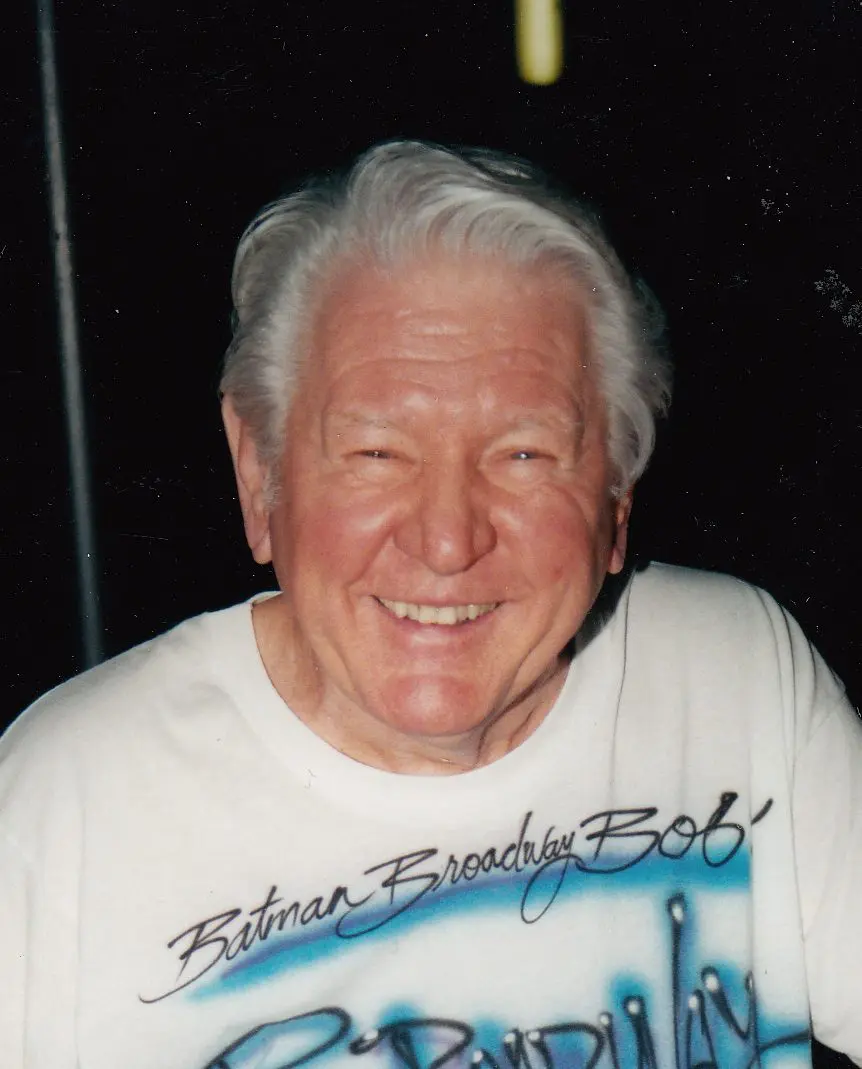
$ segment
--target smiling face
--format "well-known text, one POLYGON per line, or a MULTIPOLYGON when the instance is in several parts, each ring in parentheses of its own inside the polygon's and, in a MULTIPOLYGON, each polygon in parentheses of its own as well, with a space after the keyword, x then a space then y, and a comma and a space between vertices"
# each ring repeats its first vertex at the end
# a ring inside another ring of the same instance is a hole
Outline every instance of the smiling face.
POLYGON ((621 569, 629 501, 612 499, 604 407, 587 360, 583 315, 570 287, 551 273, 507 266, 485 258, 440 258, 419 261, 389 274, 372 268, 347 272, 331 287, 318 317, 308 364, 292 408, 278 504, 267 513, 261 468, 245 427, 225 408, 250 542, 259 561, 272 559, 283 595, 258 607, 256 628, 263 659, 276 686, 301 718, 338 747, 368 763, 400 768, 396 753, 437 754, 450 750, 464 767, 498 757, 532 731, 553 702, 566 672, 559 653, 583 622, 607 572, 621 569))

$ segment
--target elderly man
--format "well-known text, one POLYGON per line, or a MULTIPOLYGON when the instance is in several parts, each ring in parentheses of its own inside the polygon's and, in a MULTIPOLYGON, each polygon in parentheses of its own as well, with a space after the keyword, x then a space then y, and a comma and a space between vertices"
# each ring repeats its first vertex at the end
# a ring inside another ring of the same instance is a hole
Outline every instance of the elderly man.
POLYGON ((2 747, 2 982, 0 1062, 5 1069, 281 1069, 381 1065, 418 1069, 485 1064, 491 1069, 805 1066, 812 1032, 862 1062, 862 731, 837 682, 790 618, 763 593, 731 579, 658 566, 623 575, 631 492, 653 446, 653 421, 668 397, 668 372, 654 345, 653 318, 594 224, 518 160, 395 142, 369 151, 343 181, 313 184, 265 209, 242 238, 233 275, 237 325, 223 377, 224 417, 249 544, 257 562, 273 562, 280 592, 195 619, 52 692, 14 724, 2 747), (617 588, 601 612, 596 599, 611 573, 617 588))

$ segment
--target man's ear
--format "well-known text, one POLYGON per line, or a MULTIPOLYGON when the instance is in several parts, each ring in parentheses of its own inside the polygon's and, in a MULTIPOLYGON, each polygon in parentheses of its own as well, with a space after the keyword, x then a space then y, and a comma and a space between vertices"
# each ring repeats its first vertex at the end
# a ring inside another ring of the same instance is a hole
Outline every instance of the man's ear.
POLYGON ((618 574, 623 568, 625 561, 627 547, 628 529, 633 500, 633 487, 616 500, 614 507, 614 523, 613 538, 609 557, 608 570, 609 574, 618 574))
POLYGON ((261 461, 254 441, 247 425, 238 415, 229 396, 225 395, 222 402, 222 417, 232 458, 247 540, 255 561, 259 564, 268 564, 272 558, 269 523, 269 510, 266 496, 268 469, 261 461))

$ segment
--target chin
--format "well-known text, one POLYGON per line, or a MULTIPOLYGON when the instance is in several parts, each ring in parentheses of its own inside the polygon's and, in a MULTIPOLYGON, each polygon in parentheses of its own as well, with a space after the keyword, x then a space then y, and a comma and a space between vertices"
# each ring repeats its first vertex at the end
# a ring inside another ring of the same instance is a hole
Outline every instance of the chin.
POLYGON ((386 689, 386 693, 380 696, 378 717, 390 727, 406 735, 430 738, 454 737, 468 734, 482 728, 491 717, 495 703, 489 695, 479 693, 474 685, 466 681, 450 679, 413 679, 398 681, 386 689))

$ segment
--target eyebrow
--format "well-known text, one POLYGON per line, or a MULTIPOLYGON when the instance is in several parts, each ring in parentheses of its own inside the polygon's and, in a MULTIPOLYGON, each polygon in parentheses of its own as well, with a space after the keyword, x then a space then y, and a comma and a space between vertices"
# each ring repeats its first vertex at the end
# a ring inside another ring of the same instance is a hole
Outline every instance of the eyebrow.
MULTIPOLYGON (((514 413, 511 422, 502 421, 504 425, 497 431, 498 438, 531 431, 543 431, 571 436, 576 442, 581 440, 586 424, 582 410, 579 405, 574 413, 564 412, 553 406, 545 406, 534 411, 514 413)), ((323 432, 338 435, 352 430, 365 431, 370 430, 404 432, 410 431, 397 416, 393 417, 373 410, 349 408, 323 414, 323 432)))
POLYGON ((586 425, 580 408, 576 414, 562 413, 549 407, 539 410, 534 414, 526 414, 515 419, 505 433, 536 429, 569 432, 579 432, 586 425))

